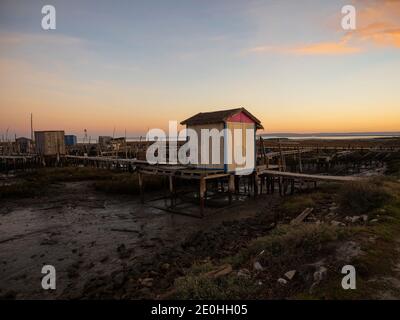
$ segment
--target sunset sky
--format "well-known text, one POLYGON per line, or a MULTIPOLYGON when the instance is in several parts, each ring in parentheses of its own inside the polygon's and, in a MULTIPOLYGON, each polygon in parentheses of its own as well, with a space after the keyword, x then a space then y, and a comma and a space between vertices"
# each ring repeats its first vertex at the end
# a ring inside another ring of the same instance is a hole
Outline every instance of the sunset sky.
POLYGON ((95 139, 99 134, 112 135, 115 126, 117 135, 123 135, 125 128, 129 137, 144 134, 150 128, 168 128, 168 120, 182 120, 196 113, 228 108, 245 107, 262 121, 266 132, 325 132, 400 131, 400 0, 300 0, 248 0, 70 1, 27 1, 0 1, 0 136, 9 128, 10 135, 29 136, 29 118, 32 111, 35 130, 60 129, 82 137, 84 128, 95 139), (357 8, 357 30, 345 32, 341 27, 341 7, 351 3, 357 8), (41 29, 41 7, 50 3, 56 7, 57 30, 46 30, 41 29))

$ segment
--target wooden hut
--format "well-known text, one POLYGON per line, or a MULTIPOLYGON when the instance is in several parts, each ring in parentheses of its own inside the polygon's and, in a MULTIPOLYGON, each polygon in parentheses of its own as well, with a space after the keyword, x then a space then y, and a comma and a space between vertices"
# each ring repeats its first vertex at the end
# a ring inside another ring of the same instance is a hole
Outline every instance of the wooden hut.
POLYGON ((227 159, 234 159, 234 148, 242 148, 242 155, 248 155, 252 154, 251 161, 254 168, 255 163, 256 143, 256 130, 263 128, 260 121, 244 108, 231 109, 211 112, 199 113, 181 122, 182 125, 186 125, 187 129, 193 129, 197 134, 199 138, 198 145, 198 156, 199 162, 196 167, 209 170, 222 170, 227 173, 230 172, 237 172, 241 165, 235 164, 233 160, 231 164, 227 159), (201 161, 201 156, 203 152, 201 138, 201 129, 216 129, 220 132, 225 132, 221 135, 219 143, 220 147, 218 151, 220 163, 213 163, 212 158, 212 140, 210 137, 209 146, 209 161, 205 163, 201 161), (245 134, 246 130, 252 130, 254 139, 249 145, 246 142, 245 134), (241 129, 243 134, 241 141, 235 141, 233 131, 236 129, 241 129), (232 141, 228 144, 227 132, 231 132, 232 141))
POLYGON ((23 137, 18 137, 20 138, 16 138, 17 149, 18 153, 22 153, 26 154, 28 153, 32 153, 33 149, 33 144, 31 139, 23 137))
POLYGON ((39 155, 46 156, 50 156, 63 155, 66 153, 64 131, 35 131, 35 143, 36 151, 39 155))

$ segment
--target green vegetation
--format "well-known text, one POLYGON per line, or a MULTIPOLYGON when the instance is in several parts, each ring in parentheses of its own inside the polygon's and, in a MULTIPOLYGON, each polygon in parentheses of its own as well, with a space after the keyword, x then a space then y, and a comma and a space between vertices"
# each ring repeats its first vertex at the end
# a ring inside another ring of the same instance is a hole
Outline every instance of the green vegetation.
POLYGON ((379 208, 390 200, 391 196, 390 192, 382 185, 378 185, 382 182, 378 181, 376 182, 370 181, 366 182, 355 182, 348 184, 344 185, 340 190, 339 196, 339 200, 341 207, 347 212, 354 214, 364 214, 369 212, 375 209, 379 208))
MULTIPOLYGON (((105 192, 109 193, 122 194, 139 194, 140 190, 139 189, 138 177, 137 174, 122 174, 116 175, 109 179, 95 182, 94 186, 96 190, 105 192)), ((144 190, 157 190, 161 189, 163 185, 163 181, 162 177, 158 176, 147 176, 144 180, 144 190)))
POLYGON ((386 173, 387 175, 394 176, 398 178, 400 177, 400 153, 393 153, 390 157, 386 162, 387 164, 387 169, 386 173))
POLYGON ((60 168, 43 168, 28 172, 19 173, 15 182, 9 185, 0 186, 0 198, 17 198, 38 196, 47 192, 47 189, 51 184, 63 182, 91 181, 100 180, 111 179, 114 175, 119 174, 103 169, 97 169, 85 167, 64 167, 60 168))
POLYGON ((387 281, 393 274, 393 266, 400 261, 399 249, 400 219, 400 183, 392 178, 382 178, 345 185, 332 185, 320 187, 317 191, 286 198, 280 209, 287 215, 297 215, 307 207, 314 207, 317 211, 319 204, 329 205, 334 200, 339 206, 337 219, 344 221, 344 214, 353 215, 361 213, 369 215, 369 222, 349 223, 344 227, 335 227, 329 223, 320 224, 306 223, 299 225, 280 225, 270 233, 251 242, 236 254, 217 261, 194 264, 184 276, 175 281, 173 297, 181 299, 266 299, 271 298, 320 299, 357 299, 376 298, 389 292, 393 296, 400 297, 400 290, 396 289, 396 285, 387 281), (355 265, 357 272, 357 290, 343 290, 341 286, 342 275, 340 270, 345 263, 355 265), (361 253, 351 257, 351 261, 344 262, 336 255, 339 248, 350 241, 360 247, 361 253), (326 278, 312 290, 314 266, 310 272, 310 266, 321 260, 329 270, 326 278), (288 270, 297 270, 299 276, 284 286, 276 282, 288 270), (225 265, 230 265, 234 271, 216 278, 207 276, 211 271, 225 265), (256 261, 262 266, 263 270, 255 270, 254 265, 256 261), (245 269, 247 276, 237 275, 245 269))
POLYGON ((180 278, 175 282, 176 293, 175 297, 181 299, 236 299, 269 298, 268 292, 277 288, 277 278, 283 276, 282 272, 297 268, 301 263, 310 262, 315 262, 331 252, 333 247, 328 244, 346 238, 346 231, 330 226, 303 225, 296 227, 286 225, 276 229, 268 235, 259 238, 251 242, 248 247, 242 250, 234 256, 226 258, 219 263, 231 265, 235 271, 227 276, 215 278, 207 277, 207 272, 217 267, 208 262, 202 268, 195 264, 185 277, 180 278), (243 269, 252 270, 254 261, 258 261, 265 270, 247 277, 237 276, 237 270, 243 269))
MULTIPOLYGON (((63 167, 61 168, 43 168, 28 172, 19 173, 16 180, 13 184, 0 186, 0 198, 17 198, 38 196, 46 193, 48 187, 52 184, 67 182, 93 181, 96 190, 108 193, 123 194, 139 194, 139 190, 138 177, 136 173, 132 173, 113 171, 105 169, 92 168, 88 167, 63 167)), ((163 181, 162 177, 156 176, 147 176, 144 180, 144 186, 145 190, 157 190, 161 189, 163 185, 163 181)))
POLYGON ((287 201, 282 204, 282 210, 286 213, 291 216, 298 214, 308 207, 313 207, 315 206, 315 202, 312 196, 310 195, 296 195, 290 200, 292 201, 287 201))

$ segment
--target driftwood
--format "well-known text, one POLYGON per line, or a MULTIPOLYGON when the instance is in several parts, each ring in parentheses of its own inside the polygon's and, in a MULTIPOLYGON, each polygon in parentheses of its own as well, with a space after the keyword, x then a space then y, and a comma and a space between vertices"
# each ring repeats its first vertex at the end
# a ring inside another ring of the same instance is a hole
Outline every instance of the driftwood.
POLYGON ((217 278, 230 274, 232 271, 232 266, 229 264, 224 264, 216 269, 206 273, 204 276, 208 278, 217 278))
POLYGON ((302 213, 292 220, 291 220, 290 224, 293 225, 299 224, 303 222, 306 217, 313 211, 313 208, 306 208, 302 213))

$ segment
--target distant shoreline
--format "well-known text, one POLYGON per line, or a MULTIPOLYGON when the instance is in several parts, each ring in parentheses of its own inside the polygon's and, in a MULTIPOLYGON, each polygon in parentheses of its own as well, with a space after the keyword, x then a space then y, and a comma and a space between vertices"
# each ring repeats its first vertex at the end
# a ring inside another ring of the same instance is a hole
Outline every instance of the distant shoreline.
POLYGON ((315 139, 322 140, 326 139, 331 140, 335 140, 335 139, 339 140, 362 139, 368 139, 391 138, 395 138, 400 137, 400 132, 361 132, 359 133, 306 133, 302 134, 300 133, 277 133, 263 134, 257 135, 267 139, 276 139, 280 138, 284 139, 305 140, 315 139))

